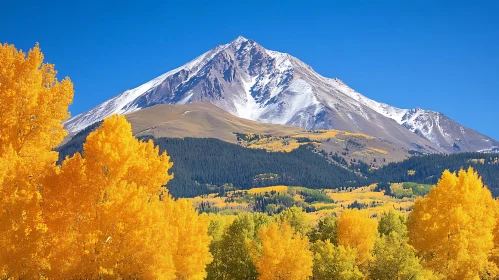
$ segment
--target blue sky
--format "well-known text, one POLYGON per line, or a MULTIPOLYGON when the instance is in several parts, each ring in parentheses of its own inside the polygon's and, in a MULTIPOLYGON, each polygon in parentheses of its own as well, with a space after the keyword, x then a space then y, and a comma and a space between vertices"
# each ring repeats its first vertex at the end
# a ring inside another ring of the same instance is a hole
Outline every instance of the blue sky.
POLYGON ((56 64, 60 77, 69 76, 75 84, 75 99, 70 109, 73 115, 89 109, 127 89, 135 87, 159 75, 183 64, 215 46, 231 41, 239 35, 255 40, 266 48, 292 54, 310 65, 319 73, 328 77, 337 77, 367 97, 402 108, 418 107, 440 111, 461 123, 499 140, 499 1, 389 0, 299 1, 29 1, 19 2, 5 0, 0 10, 0 42, 13 44, 26 51, 39 41, 47 62, 56 64))

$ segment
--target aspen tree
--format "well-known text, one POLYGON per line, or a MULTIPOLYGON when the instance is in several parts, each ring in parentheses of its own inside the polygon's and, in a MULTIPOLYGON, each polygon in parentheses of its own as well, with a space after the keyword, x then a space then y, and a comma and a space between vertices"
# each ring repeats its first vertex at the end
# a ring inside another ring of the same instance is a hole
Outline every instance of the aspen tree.
POLYGON ((469 167, 468 171, 460 170, 457 174, 445 171, 438 183, 424 198, 417 200, 408 220, 409 238, 410 244, 416 248, 421 256, 426 267, 450 279, 469 279, 478 277, 480 271, 487 266, 489 253, 493 247, 493 230, 496 224, 495 217, 497 204, 493 199, 489 190, 484 186, 480 177, 473 169, 469 167))

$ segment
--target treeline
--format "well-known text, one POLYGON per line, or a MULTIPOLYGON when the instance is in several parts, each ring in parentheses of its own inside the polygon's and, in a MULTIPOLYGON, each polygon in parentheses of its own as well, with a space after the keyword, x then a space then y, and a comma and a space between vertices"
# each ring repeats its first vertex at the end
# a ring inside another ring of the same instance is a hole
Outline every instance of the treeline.
POLYGON ((291 152, 268 152, 264 150, 245 148, 216 139, 184 138, 160 138, 153 140, 162 150, 166 150, 171 157, 175 164, 172 170, 178 180, 173 179, 169 187, 174 196, 189 195, 196 195, 192 189, 196 190, 197 186, 210 185, 221 186, 226 183, 231 183, 239 189, 248 189, 255 187, 277 185, 298 185, 313 189, 324 188, 336 188, 342 186, 360 186, 366 183, 365 179, 345 169, 329 163, 313 151, 311 146, 303 146, 291 152), (262 180, 260 175, 269 173, 279 175, 267 180, 262 180))
POLYGON ((364 173, 372 183, 384 183, 413 182, 423 184, 436 184, 443 171, 448 170, 455 172, 461 169, 466 169, 471 166, 482 176, 484 184, 488 186, 494 197, 499 197, 499 154, 489 153, 460 153, 456 154, 433 154, 421 156, 414 156, 401 162, 395 163, 391 163, 375 171, 364 173))
POLYGON ((337 279, 343 280, 380 279, 498 279, 499 273, 499 233, 498 229, 499 205, 483 185, 477 173, 471 169, 457 173, 444 172, 438 185, 426 196, 415 203, 415 207, 408 218, 395 211, 391 210, 374 217, 366 210, 346 209, 339 215, 332 214, 324 216, 314 223, 300 207, 292 207, 272 216, 259 213, 243 213, 234 218, 217 215, 211 216, 210 234, 212 238, 210 249, 214 259, 207 267, 207 279, 312 279, 316 280, 337 279))
POLYGON ((316 223, 312 222, 309 217, 301 208, 293 207, 271 217, 261 213, 242 213, 234 220, 224 216, 212 215, 209 234, 213 237, 210 249, 214 259, 207 267, 207 279, 263 279, 304 279, 324 280, 329 279, 353 280, 370 279, 439 279, 432 271, 423 267, 413 246, 409 245, 405 218, 394 211, 384 213, 378 218, 371 218, 366 211, 352 210, 345 210, 339 217, 328 215, 322 218, 316 223))
MULTIPOLYGON (((323 154, 315 152, 311 146, 303 146, 289 153, 250 149, 216 139, 204 138, 159 138, 153 140, 162 150, 166 150, 176 164, 172 169, 175 175, 169 186, 171 194, 176 197, 191 197, 203 194, 217 192, 223 192, 224 184, 232 184, 238 189, 248 189, 254 187, 276 185, 298 185, 313 189, 332 188, 351 186, 355 187, 375 183, 413 182, 423 184, 436 184, 440 175, 446 169, 453 171, 472 166, 481 174, 484 182, 491 190, 494 197, 499 196, 499 155, 479 153, 464 153, 445 155, 437 154, 414 156, 404 161, 390 164, 377 170, 370 171, 368 165, 360 161, 350 166, 350 171, 326 161, 323 154), (270 174, 275 176, 266 176, 270 174)), ((101 123, 96 123, 77 134, 66 144, 58 148, 60 161, 65 157, 81 151, 86 135, 97 128, 101 123)))
MULTIPOLYGON (((258 149, 250 149, 216 139, 210 138, 158 138, 153 140, 162 152, 166 150, 174 163, 172 170, 174 177, 168 186, 171 194, 175 197, 191 197, 207 193, 220 192, 225 184, 232 184, 239 189, 249 189, 253 187, 277 185, 298 185, 312 189, 327 188, 336 188, 346 186, 361 186, 367 184, 368 180, 352 172, 334 164, 329 163, 320 155, 313 152, 312 146, 303 146, 291 152, 269 152, 258 149), (267 180, 265 174, 278 174, 267 180)), ((63 146, 58 149, 61 159, 68 155, 81 151, 85 136, 99 125, 96 126, 83 131, 63 146)))

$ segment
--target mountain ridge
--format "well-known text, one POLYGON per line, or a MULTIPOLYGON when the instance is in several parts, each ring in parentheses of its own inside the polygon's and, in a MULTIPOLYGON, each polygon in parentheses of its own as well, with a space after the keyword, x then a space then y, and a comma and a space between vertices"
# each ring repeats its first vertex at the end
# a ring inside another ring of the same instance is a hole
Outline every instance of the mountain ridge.
POLYGON ((291 55, 265 49, 257 43, 240 36, 231 43, 220 45, 182 66, 168 72, 140 86, 125 92, 78 116, 73 117, 65 123, 66 129, 73 133, 112 114, 125 114, 158 104, 182 104, 200 101, 207 101, 236 116, 266 123, 283 124, 309 129, 333 129, 363 133, 384 139, 400 147, 427 152, 456 152, 486 150, 499 146, 497 141, 453 121, 441 113, 419 109, 400 109, 368 98, 357 92, 338 79, 326 78, 317 73, 308 65, 291 55))
POLYGON ((132 131, 135 137, 151 136, 157 138, 165 137, 174 138, 183 138, 187 137, 200 138, 216 138, 230 143, 239 144, 244 147, 264 149, 271 151, 290 151, 308 143, 314 144, 315 150, 325 153, 326 158, 336 154, 347 162, 354 161, 362 161, 373 166, 378 166, 393 162, 397 162, 410 157, 409 151, 390 144, 382 139, 360 134, 351 134, 336 130, 318 131, 307 131, 297 127, 275 124, 261 123, 232 115, 208 102, 196 102, 180 105, 160 104, 130 113, 125 115, 132 127, 132 131), (249 135, 254 135, 250 141, 245 138, 249 135))

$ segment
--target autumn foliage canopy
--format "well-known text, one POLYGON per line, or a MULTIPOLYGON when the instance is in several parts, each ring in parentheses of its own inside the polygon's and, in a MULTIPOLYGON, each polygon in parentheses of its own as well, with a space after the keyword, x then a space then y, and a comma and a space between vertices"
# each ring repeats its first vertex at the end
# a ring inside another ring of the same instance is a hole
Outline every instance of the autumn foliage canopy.
POLYGON ((256 279, 267 280, 345 279, 499 279, 499 206, 474 169, 456 173, 444 172, 440 180, 425 197, 416 200, 413 211, 406 217, 395 211, 386 212, 377 217, 364 210, 343 209, 341 215, 326 215, 314 223, 301 207, 289 207, 272 216, 261 213, 245 213, 233 216, 199 214, 188 199, 173 199, 168 192, 167 186, 173 175, 170 171, 173 165, 166 151, 161 152, 152 140, 146 142, 135 139, 126 117, 114 115, 104 120, 100 127, 88 135, 81 154, 77 153, 57 164, 58 154, 55 149, 67 135, 61 123, 69 117, 68 109, 73 97, 73 83, 67 78, 58 82, 54 65, 43 63, 43 56, 37 44, 27 55, 10 44, 0 45, 0 279, 256 279))
POLYGON ((199 215, 187 201, 172 199, 164 185, 174 176, 168 172, 173 165, 165 151, 161 155, 152 142, 140 142, 132 136, 131 127, 124 117, 112 116, 105 120, 99 129, 90 134, 84 146, 84 152, 65 159, 60 166, 55 164, 58 156, 54 149, 66 135, 61 123, 69 116, 68 108, 73 96, 73 86, 70 80, 57 81, 53 64, 42 64, 43 56, 37 44, 27 55, 10 45, 1 45, 0 50, 0 246, 0 278, 49 278, 60 279, 77 278, 81 279, 109 277, 116 278, 205 279, 205 267, 212 259, 209 249, 210 239, 207 233, 210 219, 205 215, 199 215))

